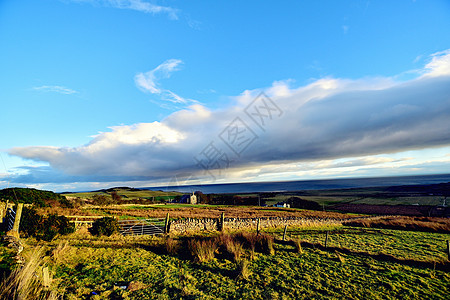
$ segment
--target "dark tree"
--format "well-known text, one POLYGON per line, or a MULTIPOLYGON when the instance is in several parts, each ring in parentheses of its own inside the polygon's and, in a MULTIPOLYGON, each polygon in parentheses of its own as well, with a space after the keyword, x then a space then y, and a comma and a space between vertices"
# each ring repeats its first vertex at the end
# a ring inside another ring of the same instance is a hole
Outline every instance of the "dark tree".
POLYGON ((302 199, 298 197, 292 197, 287 200, 287 203, 291 204, 290 205, 290 207, 294 208, 298 208, 312 210, 320 210, 322 209, 319 203, 312 201, 302 199))

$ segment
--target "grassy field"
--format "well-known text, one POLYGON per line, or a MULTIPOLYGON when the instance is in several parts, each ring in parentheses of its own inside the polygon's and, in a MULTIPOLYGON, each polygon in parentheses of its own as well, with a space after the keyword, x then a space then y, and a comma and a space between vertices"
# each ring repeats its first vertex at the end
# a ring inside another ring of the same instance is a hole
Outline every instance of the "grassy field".
MULTIPOLYGON (((17 270, 15 285, 27 278, 38 285, 43 276, 42 267, 48 266, 53 279, 49 288, 40 287, 27 295, 41 295, 43 299, 150 299, 403 299, 447 299, 450 292, 450 266, 447 255, 446 242, 450 237, 449 233, 419 232, 412 228, 407 231, 372 227, 383 226, 394 221, 383 218, 356 220, 354 224, 361 227, 337 226, 302 228, 288 227, 286 240, 282 239, 283 229, 263 229, 264 234, 258 237, 269 243, 274 238, 273 248, 269 251, 248 244, 236 235, 227 238, 217 232, 205 232, 197 235, 125 237, 117 235, 109 237, 94 237, 85 229, 66 236, 59 236, 51 242, 38 241, 33 238, 23 239, 25 249, 22 253, 27 262, 35 262, 33 272, 28 265, 17 270)), ((360 216, 333 212, 269 207, 247 206, 166 204, 145 204, 137 202, 128 204, 100 206, 85 203, 80 206, 70 208, 54 203, 37 211, 42 214, 115 216, 122 219, 136 218, 165 217, 168 212, 172 219, 195 218, 217 218, 224 212, 226 218, 291 217, 351 219, 360 216)), ((380 203, 391 204, 438 203, 439 197, 401 190, 369 189, 313 191, 265 194, 265 200, 279 202, 294 196, 318 202, 326 208, 337 203, 380 203)), ((178 194, 131 190, 115 191, 125 199, 148 199, 152 197, 174 197, 178 194)), ((14 253, 0 244, 0 277, 13 269, 14 253)), ((70 197, 88 198, 99 192, 111 196, 108 191, 66 195, 70 197)), ((0 299, 6 284, 0 284, 0 299)), ((404 222, 409 222, 418 219, 403 217, 404 222)), ((255 234, 241 232, 242 236, 255 234)), ((434 222, 421 218, 423 222, 434 222)))
MULTIPOLYGON (((171 255, 167 251, 168 240, 164 237, 94 237, 84 232, 79 232, 43 245, 32 239, 26 240, 27 255, 41 245, 46 255, 42 260, 50 267, 53 277, 52 290, 59 295, 64 295, 64 299, 309 299, 446 299, 450 291, 450 276, 445 254, 445 241, 450 238, 448 234, 409 232, 394 230, 336 227, 303 230, 292 228, 288 230, 288 239, 304 241, 301 252, 291 244, 279 241, 274 243, 274 254, 257 252, 253 255, 249 249, 244 249, 238 261, 222 255, 216 250, 214 259, 200 263, 190 258, 188 247, 181 243, 177 251, 171 255), (325 230, 329 232, 328 249, 324 249, 325 230), (386 260, 380 253, 396 260, 386 260), (416 265, 422 261, 426 265, 416 265), (121 289, 121 285, 128 288, 121 289)), ((180 236, 169 239, 177 241, 203 238, 198 236, 180 236)), ((281 239, 282 230, 273 230, 267 233, 281 239)), ((218 234, 209 233, 210 237, 218 234)))
MULTIPOLYGON (((269 206, 281 201, 285 201, 291 197, 300 197, 303 199, 317 202, 322 206, 327 207, 341 203, 364 204, 391 205, 441 205, 443 200, 443 195, 448 195, 448 187, 444 184, 436 184, 438 185, 418 186, 371 187, 362 188, 344 189, 316 190, 312 190, 293 192, 250 193, 245 194, 236 193, 235 196, 248 197, 254 197, 261 196, 261 199, 269 206)), ((112 191, 116 192, 125 200, 147 199, 161 201, 172 199, 184 193, 142 190, 127 188, 115 188, 111 189, 84 193, 72 193, 62 194, 63 196, 72 197, 78 197, 84 199, 90 199, 97 194, 102 194, 109 197, 112 191)))
MULTIPOLYGON (((287 231, 288 238, 296 238, 313 243, 318 243, 325 244, 326 232, 328 232, 328 246, 333 247, 344 248, 359 252, 366 252, 370 254, 387 254, 392 255, 398 258, 422 261, 443 262, 447 260, 446 249, 446 240, 450 239, 450 234, 430 233, 410 231, 379 229, 368 228, 338 227, 331 229, 326 229, 304 230, 292 228, 287 231)), ((274 234, 281 238, 280 232, 275 229, 274 234)))
MULTIPOLYGON (((325 206, 325 208, 337 204, 342 203, 382 205, 438 205, 442 204, 442 197, 436 196, 413 196, 379 197, 373 197, 373 195, 359 195, 359 191, 349 191, 345 192, 341 191, 332 193, 320 191, 309 191, 308 193, 304 193, 300 195, 293 193, 279 194, 275 196, 265 199, 268 205, 272 205, 278 202, 286 200, 293 196, 297 196, 303 199, 317 202, 321 205, 325 206)), ((371 191, 363 191, 367 193, 371 191)))
POLYGON ((111 192, 113 190, 125 200, 130 200, 144 199, 165 200, 174 199, 176 196, 183 195, 183 193, 175 192, 152 191, 150 190, 135 190, 120 188, 113 188, 115 189, 98 191, 77 193, 73 193, 61 194, 67 197, 74 198, 78 197, 82 199, 92 199, 93 196, 98 194, 103 195, 110 197, 111 192))
POLYGON ((332 212, 314 211, 299 209, 295 209, 268 207, 242 206, 210 205, 167 204, 165 205, 157 204, 159 205, 113 205, 105 207, 84 207, 79 213, 137 218, 146 218, 155 217, 160 218, 165 217, 168 212, 171 218, 179 219, 186 218, 218 218, 223 212, 227 218, 246 218, 269 217, 296 217, 341 218, 349 218, 356 217, 351 215, 332 212))
POLYGON ((441 205, 443 202, 444 195, 448 195, 448 188, 445 184, 443 185, 413 186, 375 187, 344 189, 316 190, 312 190, 293 192, 273 193, 273 195, 264 198, 265 202, 272 204, 280 201, 284 201, 293 196, 308 200, 317 202, 326 207, 341 203, 384 205, 441 205))

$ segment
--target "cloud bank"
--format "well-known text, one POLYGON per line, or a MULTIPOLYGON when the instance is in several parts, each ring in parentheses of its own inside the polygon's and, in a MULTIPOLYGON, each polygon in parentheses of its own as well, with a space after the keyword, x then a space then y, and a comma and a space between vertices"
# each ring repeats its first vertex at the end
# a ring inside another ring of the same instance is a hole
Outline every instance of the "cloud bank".
MULTIPOLYGON (((384 154, 446 146, 450 146, 450 51, 444 51, 433 55, 416 79, 400 82, 390 78, 368 78, 357 80, 330 78, 321 79, 300 87, 291 87, 289 81, 276 82, 270 87, 262 90, 248 90, 234 98, 234 105, 222 110, 211 110, 199 103, 173 113, 160 122, 144 123, 111 127, 109 132, 100 133, 87 144, 71 148, 44 146, 19 147, 8 150, 10 154, 24 158, 48 163, 50 168, 28 170, 27 181, 42 182, 58 173, 63 181, 118 181, 170 180, 175 174, 193 174, 198 178, 211 178, 211 172, 221 172, 230 180, 238 178, 254 178, 266 172, 299 170, 298 164, 324 161, 328 168, 347 167, 357 165, 370 165, 390 161, 384 154), (205 161, 209 159, 214 161, 205 168, 205 161)), ((136 85, 148 92, 158 94, 163 91, 158 84, 158 79, 167 77, 181 65, 180 60, 169 60, 149 72, 136 75, 136 85)))

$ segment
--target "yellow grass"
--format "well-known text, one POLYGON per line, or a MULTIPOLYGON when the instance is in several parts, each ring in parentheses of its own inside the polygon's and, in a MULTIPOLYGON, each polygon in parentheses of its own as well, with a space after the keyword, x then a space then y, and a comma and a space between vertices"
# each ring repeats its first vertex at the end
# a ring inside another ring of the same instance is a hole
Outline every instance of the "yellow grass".
POLYGON ((43 255, 43 248, 39 247, 34 249, 30 256, 26 261, 25 265, 17 267, 0 285, 0 299, 26 300, 31 299, 56 299, 55 293, 44 287, 43 276, 43 263, 42 259, 43 255))

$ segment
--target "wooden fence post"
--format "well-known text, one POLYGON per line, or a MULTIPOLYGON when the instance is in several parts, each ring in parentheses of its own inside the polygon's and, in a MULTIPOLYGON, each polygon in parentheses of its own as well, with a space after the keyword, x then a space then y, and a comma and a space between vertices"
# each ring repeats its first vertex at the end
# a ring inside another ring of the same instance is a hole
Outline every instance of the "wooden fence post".
POLYGON ((260 218, 258 218, 257 221, 257 235, 261 234, 260 233, 260 218))
POLYGON ((169 226, 169 213, 167 213, 165 221, 164 229, 164 233, 167 234, 168 234, 170 229, 169 226))
MULTIPOLYGON (((5 202, 3 207, 0 208, 0 223, 3 223, 3 219, 7 217, 6 216, 8 209, 9 200, 5 200, 7 201, 5 202)), ((1 204, 3 204, 2 202, 1 204)))
POLYGON ((328 242, 328 231, 326 231, 325 247, 326 248, 327 248, 328 242))
POLYGON ((225 215, 223 211, 220 218, 220 231, 223 231, 225 227, 224 224, 224 218, 225 220, 224 215, 225 215))
POLYGON ((18 203, 17 205, 17 209, 14 221, 13 228, 5 234, 19 238, 19 228, 22 211, 23 207, 23 203, 18 203))
POLYGON ((43 278, 43 284, 45 288, 49 288, 50 286, 50 282, 49 269, 46 265, 46 267, 43 267, 42 271, 43 275, 42 280, 43 278))
POLYGON ((283 236, 283 241, 285 241, 287 228, 287 225, 285 225, 283 236))

